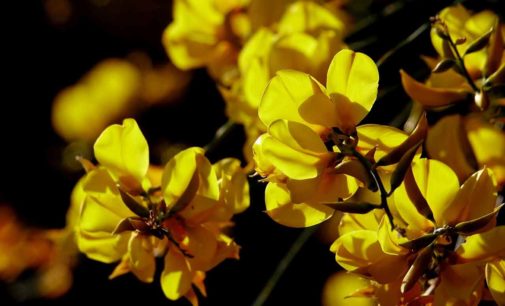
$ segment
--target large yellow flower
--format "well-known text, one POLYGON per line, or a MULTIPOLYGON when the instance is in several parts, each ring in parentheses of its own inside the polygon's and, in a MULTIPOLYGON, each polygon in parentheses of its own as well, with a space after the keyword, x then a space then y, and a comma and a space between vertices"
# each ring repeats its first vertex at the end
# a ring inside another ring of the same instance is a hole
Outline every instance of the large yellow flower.
POLYGON ((358 185, 356 179, 341 173, 347 173, 357 177, 364 183, 368 183, 359 160, 344 160, 337 147, 338 137, 342 137, 353 143, 357 151, 364 155, 370 150, 376 150, 377 157, 381 158, 390 150, 401 143, 407 138, 405 134, 393 128, 370 125, 356 128, 356 126, 370 110, 377 95, 378 72, 374 62, 366 55, 348 50, 342 50, 335 56, 329 68, 326 88, 308 74, 289 70, 281 70, 270 82, 264 93, 259 109, 259 117, 268 128, 268 133, 259 137, 254 147, 258 173, 263 174, 269 182, 266 191, 267 212, 277 222, 290 226, 309 226, 322 222, 331 216, 334 211, 321 203, 348 198, 356 191, 358 185))
POLYGON ((101 165, 88 172, 83 183, 83 189, 86 195, 81 211, 78 236, 79 249, 92 259, 108 263, 122 260, 110 277, 132 272, 142 281, 152 282, 155 270, 155 256, 164 256, 164 269, 161 275, 162 289, 167 297, 174 300, 184 296, 196 305, 196 296, 191 286, 192 283, 205 294, 203 282, 206 272, 226 258, 238 258, 238 246, 221 231, 234 213, 244 210, 249 204, 247 183, 237 161, 232 159, 221 161, 213 167, 205 157, 202 148, 191 148, 178 153, 166 166, 160 179, 159 171, 149 170, 149 155, 147 143, 134 120, 126 119, 122 125, 112 125, 103 132, 95 144, 95 156, 101 165))
POLYGON ((484 169, 475 173, 460 187, 456 176, 446 165, 434 160, 420 159, 414 161, 412 167, 412 181, 408 179, 395 191, 392 202, 394 206, 396 229, 391 230, 389 220, 376 211, 363 215, 344 215, 340 227, 340 236, 330 248, 336 255, 336 259, 345 269, 370 275, 379 283, 388 283, 396 289, 398 296, 416 294, 430 296, 435 306, 450 303, 472 303, 478 301, 483 285, 484 277, 483 264, 488 263, 488 281, 495 295, 499 298, 503 295, 498 287, 501 282, 500 262, 495 260, 502 258, 505 250, 498 237, 503 234, 503 226, 496 227, 496 183, 490 169, 484 169), (401 287, 395 285, 401 279, 401 287))

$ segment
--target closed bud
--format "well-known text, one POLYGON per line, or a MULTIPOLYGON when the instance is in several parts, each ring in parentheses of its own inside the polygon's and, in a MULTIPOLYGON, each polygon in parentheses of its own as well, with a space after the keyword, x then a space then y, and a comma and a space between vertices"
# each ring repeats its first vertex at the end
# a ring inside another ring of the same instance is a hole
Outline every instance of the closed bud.
POLYGON ((455 44, 458 45, 464 44, 466 41, 467 40, 466 37, 460 37, 456 39, 455 44))

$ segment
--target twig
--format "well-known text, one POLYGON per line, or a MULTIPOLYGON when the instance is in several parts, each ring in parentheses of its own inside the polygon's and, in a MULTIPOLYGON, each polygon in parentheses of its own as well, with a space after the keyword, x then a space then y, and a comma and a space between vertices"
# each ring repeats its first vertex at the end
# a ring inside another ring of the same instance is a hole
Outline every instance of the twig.
POLYGON ((303 230, 282 259, 277 266, 276 269, 256 299, 251 306, 262 306, 266 302, 277 283, 288 267, 296 255, 300 250, 313 233, 317 230, 318 226, 313 226, 303 230))

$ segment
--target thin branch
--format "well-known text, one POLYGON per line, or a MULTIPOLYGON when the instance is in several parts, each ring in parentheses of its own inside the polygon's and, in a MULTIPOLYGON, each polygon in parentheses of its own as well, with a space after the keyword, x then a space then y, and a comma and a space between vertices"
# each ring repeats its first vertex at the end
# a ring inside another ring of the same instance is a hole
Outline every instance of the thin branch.
POLYGON ((277 266, 276 269, 252 305, 253 306, 262 306, 266 301, 269 297, 271 293, 281 277, 287 269, 294 258, 303 246, 313 233, 317 230, 318 226, 313 226, 303 230, 282 259, 277 266))

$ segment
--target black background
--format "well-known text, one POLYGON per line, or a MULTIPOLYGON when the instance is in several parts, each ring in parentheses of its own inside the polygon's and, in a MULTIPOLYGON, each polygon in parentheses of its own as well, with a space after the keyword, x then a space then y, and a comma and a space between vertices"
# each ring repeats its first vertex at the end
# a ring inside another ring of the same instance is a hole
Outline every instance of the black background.
MULTIPOLYGON (((61 167, 61 152, 66 143, 52 131, 50 120, 51 103, 58 91, 74 83, 100 60, 110 57, 123 57, 133 50, 144 50, 157 62, 166 62, 166 56, 161 44, 161 34, 171 17, 171 1, 151 0, 146 1, 126 0, 113 0, 101 9, 88 0, 73 1, 73 16, 64 26, 54 26, 47 17, 41 0, 33 1, 18 1, 18 7, 5 9, 6 16, 2 46, 6 53, 3 57, 3 96, 1 101, 0 190, 0 202, 11 205, 26 225, 44 228, 62 228, 71 189, 82 173, 68 172, 61 167)), ((240 261, 227 260, 208 274, 206 282, 209 296, 201 301, 201 305, 250 305, 300 231, 275 224, 264 212, 263 185, 251 181, 251 209, 237 217, 233 235, 242 247, 240 261)), ((185 96, 175 105, 159 106, 142 113, 136 117, 149 143, 154 144, 163 140, 190 145, 203 146, 211 140, 216 129, 226 121, 222 99, 204 70, 197 70, 185 96)), ((17 301, 10 295, 11 285, 0 283, 0 305, 18 304, 27 305, 88 305, 110 303, 117 305, 189 305, 186 301, 171 302, 165 298, 157 280, 151 284, 143 284, 130 274, 111 281, 107 279, 114 266, 91 261, 80 255, 80 263, 75 270, 73 287, 65 296, 56 300, 39 300, 17 301)), ((305 245, 278 284, 266 305, 319 305, 322 286, 326 278, 339 269, 328 247, 314 238, 305 245)), ((403 1, 401 11, 389 15, 384 9, 391 1, 374 1, 368 12, 376 16, 372 24, 348 38, 350 44, 373 38, 360 49, 376 59, 395 46, 438 11, 452 2, 436 0, 403 1)), ((404 118, 397 112, 406 105, 408 100, 400 88, 398 69, 405 68, 421 77, 428 72, 420 68, 419 54, 431 54, 428 32, 424 32, 418 39, 396 53, 380 68, 382 88, 394 88, 378 101, 367 121, 385 123, 404 118)), ((230 155, 239 156, 244 135, 239 128, 208 156, 213 161, 230 155)), ((497 9, 499 1, 467 1, 473 9, 488 5, 497 9)), ((152 161, 160 158, 152 155, 152 161)))

